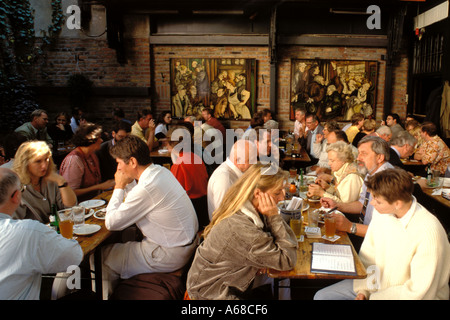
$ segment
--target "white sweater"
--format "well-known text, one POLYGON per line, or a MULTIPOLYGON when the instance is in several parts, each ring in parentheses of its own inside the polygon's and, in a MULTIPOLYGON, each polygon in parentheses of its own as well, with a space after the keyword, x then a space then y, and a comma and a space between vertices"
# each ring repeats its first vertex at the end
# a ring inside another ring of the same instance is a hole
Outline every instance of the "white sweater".
POLYGON ((368 279, 354 280, 354 292, 359 293, 364 293, 368 299, 388 300, 395 299, 432 299, 449 300, 450 252, 450 246, 446 233, 437 218, 420 205, 414 198, 411 208, 404 217, 400 219, 390 214, 380 214, 375 210, 361 249, 359 255, 368 272, 368 279), (369 280, 373 280, 377 277, 368 270, 370 266, 375 265, 379 271, 379 289, 368 288, 369 280))

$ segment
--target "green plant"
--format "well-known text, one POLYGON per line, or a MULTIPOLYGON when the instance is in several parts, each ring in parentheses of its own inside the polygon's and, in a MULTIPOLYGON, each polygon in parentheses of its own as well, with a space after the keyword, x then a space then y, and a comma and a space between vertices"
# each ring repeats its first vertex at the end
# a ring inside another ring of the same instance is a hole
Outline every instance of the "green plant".
POLYGON ((51 4, 52 8, 52 24, 43 32, 44 36, 41 46, 36 45, 35 31, 34 26, 34 17, 35 13, 28 0, 0 0, 0 111, 2 115, 0 127, 0 130, 4 131, 8 129, 13 129, 17 123, 22 123, 28 120, 29 113, 38 106, 33 93, 28 85, 27 76, 31 68, 36 61, 38 57, 42 55, 47 47, 55 43, 62 28, 64 21, 64 16, 62 11, 61 0, 52 0, 51 4))

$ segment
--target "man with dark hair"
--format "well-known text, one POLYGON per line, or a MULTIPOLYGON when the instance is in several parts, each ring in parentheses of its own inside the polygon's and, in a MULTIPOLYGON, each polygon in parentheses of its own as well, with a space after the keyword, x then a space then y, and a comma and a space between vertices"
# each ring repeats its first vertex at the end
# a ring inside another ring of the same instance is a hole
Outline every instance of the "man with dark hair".
POLYGON ((181 268, 188 262, 197 245, 197 237, 198 224, 197 217, 191 201, 186 192, 171 172, 164 167, 152 163, 147 146, 142 140, 135 136, 129 135, 116 143, 111 149, 111 155, 116 158, 118 164, 115 176, 115 187, 106 211, 105 225, 110 230, 119 231, 135 224, 143 234, 142 242, 132 241, 110 245, 103 250, 103 268, 105 285, 103 294, 107 296, 112 290, 118 278, 127 279, 141 273, 172 272, 181 268))
POLYGON ((28 141, 34 140, 38 140, 45 141, 52 149, 53 141, 47 132, 48 116, 47 111, 40 109, 36 109, 31 113, 30 118, 30 122, 27 122, 15 129, 15 131, 25 136, 28 141))
POLYGON ((47 274, 61 272, 66 272, 68 267, 73 265, 78 266, 83 257, 83 253, 77 241, 66 239, 47 226, 35 220, 28 219, 20 220, 12 219, 13 214, 21 202, 23 188, 17 175, 12 170, 5 168, 0 168, 0 289, 0 300, 39 300, 42 274, 47 274))
POLYGON ((421 162, 426 165, 430 164, 432 170, 439 170, 442 175, 444 175, 447 169, 450 164, 450 150, 443 140, 438 136, 437 131, 438 133, 437 127, 434 123, 430 122, 424 122, 421 129, 421 136, 424 141, 414 155, 414 159, 423 161, 421 162))
POLYGON ((110 148, 116 144, 116 143, 130 134, 131 130, 131 125, 127 122, 123 121, 119 121, 115 123, 114 127, 111 132, 112 137, 113 138, 109 140, 102 143, 99 150, 95 152, 99 160, 100 165, 101 177, 102 182, 110 179, 114 179, 114 175, 117 169, 117 163, 115 159, 111 156, 110 152, 110 148))
POLYGON ((150 108, 145 108, 137 112, 137 118, 136 122, 132 125, 131 134, 138 137, 147 144, 150 151, 154 149, 158 146, 158 142, 155 136, 155 131, 156 127, 151 110, 150 108), (146 131, 148 129, 149 133, 147 138, 146 136, 146 131))
POLYGON ((390 113, 386 118, 386 125, 391 128, 392 133, 392 137, 391 139, 395 138, 400 132, 404 131, 404 130, 400 123, 400 118, 398 114, 396 113, 390 113))

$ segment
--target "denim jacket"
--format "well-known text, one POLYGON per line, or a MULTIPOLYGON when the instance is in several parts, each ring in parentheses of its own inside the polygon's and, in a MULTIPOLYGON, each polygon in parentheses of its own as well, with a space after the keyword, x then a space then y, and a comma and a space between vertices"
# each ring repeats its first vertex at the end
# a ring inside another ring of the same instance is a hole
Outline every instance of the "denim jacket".
POLYGON ((280 215, 266 216, 260 216, 248 200, 241 209, 231 216, 223 220, 213 228, 203 242, 198 248, 187 278, 187 291, 191 299, 212 299, 216 300, 233 299, 242 299, 247 289, 251 287, 252 283, 260 269, 269 268, 280 270, 290 270, 295 266, 297 257, 297 241, 293 232, 280 215))

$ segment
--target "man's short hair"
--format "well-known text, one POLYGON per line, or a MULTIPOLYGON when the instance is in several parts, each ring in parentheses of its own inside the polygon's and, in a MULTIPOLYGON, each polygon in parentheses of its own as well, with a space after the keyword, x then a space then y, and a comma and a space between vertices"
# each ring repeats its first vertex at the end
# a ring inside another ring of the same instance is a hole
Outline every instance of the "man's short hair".
POLYGON ((338 123, 334 120, 329 120, 324 124, 324 128, 325 126, 329 132, 331 132, 335 131, 335 132, 340 130, 340 127, 338 123))
POLYGON ((391 128, 385 125, 383 125, 379 127, 376 131, 379 135, 390 135, 392 134, 392 130, 390 129, 391 128))
POLYGON ((389 161, 390 158, 389 145, 386 141, 379 137, 366 135, 366 136, 361 139, 358 144, 358 148, 361 144, 372 142, 371 144, 371 148, 374 153, 384 155, 384 157, 385 161, 389 161))
POLYGON ((414 189, 414 185, 410 175, 405 170, 399 168, 389 169, 383 170, 373 175, 368 177, 366 182, 367 188, 374 196, 382 196, 387 202, 391 204, 397 200, 401 200, 407 202, 412 200, 412 194, 414 189))
POLYGON ((9 169, 3 168, 3 170, 1 170, 0 177, 0 204, 4 204, 7 200, 8 198, 11 194, 11 189, 16 186, 20 186, 20 181, 18 175, 11 170, 9 169))
POLYGON ((113 146, 110 149, 110 153, 113 158, 118 158, 122 160, 127 164, 128 164, 131 157, 134 157, 137 161, 138 165, 143 166, 153 163, 150 156, 150 151, 146 143, 138 137, 133 135, 129 135, 119 141, 113 146))
POLYGON ((118 121, 114 124, 113 131, 116 133, 121 130, 123 130, 128 133, 130 133, 132 128, 130 123, 129 123, 125 121, 121 120, 119 121, 118 121))
POLYGON ((201 111, 206 111, 209 115, 213 116, 213 110, 211 108, 207 107, 206 107, 201 111))
POLYGON ((150 108, 144 108, 137 112, 137 118, 138 122, 141 118, 145 118, 148 115, 152 115, 152 112, 150 108))
POLYGON ((387 117, 390 116, 395 120, 396 120, 396 123, 399 124, 400 124, 401 120, 400 121, 400 116, 396 113, 389 113, 387 116, 387 117))
POLYGON ((40 117, 43 113, 44 115, 44 113, 48 115, 48 114, 45 110, 41 109, 37 109, 33 111, 30 115, 30 118, 32 122, 35 117, 40 117))
POLYGON ((422 132, 426 132, 430 137, 436 136, 438 132, 437 127, 433 122, 427 121, 423 123, 421 127, 422 132))
POLYGON ((319 119, 317 115, 316 114, 308 113, 305 117, 305 119, 310 118, 312 118, 312 121, 315 122, 317 122, 315 121, 319 122, 319 119))
POLYGON ((390 141, 390 145, 393 146, 397 146, 401 147, 407 144, 413 147, 414 147, 417 142, 417 139, 409 133, 406 131, 400 131, 395 138, 390 141))
POLYGON ((346 133, 344 131, 340 130, 335 130, 337 131, 333 131, 335 132, 337 141, 343 141, 347 143, 349 143, 348 137, 346 133))

